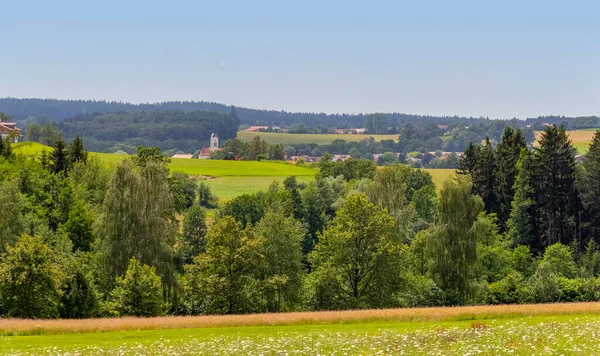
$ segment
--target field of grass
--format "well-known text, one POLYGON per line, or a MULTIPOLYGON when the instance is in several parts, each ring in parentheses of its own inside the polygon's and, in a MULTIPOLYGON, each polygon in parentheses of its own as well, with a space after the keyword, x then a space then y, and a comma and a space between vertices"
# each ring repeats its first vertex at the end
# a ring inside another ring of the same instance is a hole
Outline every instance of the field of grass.
MULTIPOLYGON (((270 162, 241 161, 198 160, 180 159, 173 159, 169 167, 174 171, 182 171, 190 175, 209 176, 215 178, 205 180, 222 203, 242 194, 251 194, 268 188, 273 181, 282 182, 287 176, 297 176, 299 181, 310 181, 317 172, 316 169, 298 166, 286 163, 270 162)), ((51 148, 38 143, 31 143, 27 142, 14 145, 14 152, 32 156, 41 154, 42 149, 50 152, 51 148)), ((425 169, 432 175, 433 181, 439 190, 444 182, 454 174, 454 169, 425 169)), ((98 157, 103 163, 114 164, 130 156, 105 153, 90 152, 90 156, 98 157)))
POLYGON ((442 188, 443 184, 446 180, 451 179, 455 174, 456 169, 423 169, 428 172, 432 175, 432 180, 436 187, 438 191, 442 188))
POLYGON ((0 353, 25 354, 116 354, 125 355, 158 354, 248 355, 381 354, 463 355, 470 354, 598 354, 600 346, 596 339, 600 324, 600 303, 574 303, 566 304, 460 307, 428 308, 327 312, 267 314, 231 316, 178 317, 72 320, 0 320, 0 353))
POLYGON ((300 134, 278 133, 250 132, 244 131, 239 131, 236 137, 245 142, 250 142, 254 137, 259 136, 265 141, 270 144, 282 143, 284 144, 296 144, 315 143, 321 145, 330 143, 337 139, 342 139, 348 142, 355 142, 372 137, 377 141, 388 140, 398 141, 398 135, 368 135, 346 134, 300 134))

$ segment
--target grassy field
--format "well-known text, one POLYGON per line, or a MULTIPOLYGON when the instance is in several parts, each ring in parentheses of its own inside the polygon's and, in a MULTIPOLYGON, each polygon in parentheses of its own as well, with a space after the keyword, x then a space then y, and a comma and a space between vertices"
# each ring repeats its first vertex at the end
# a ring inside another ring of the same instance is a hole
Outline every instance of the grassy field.
MULTIPOLYGON (((597 129, 586 129, 582 130, 566 131, 574 146, 580 154, 585 154, 587 151, 594 135, 597 129)), ((539 139, 543 131, 535 131, 536 139, 539 139)), ((539 145, 537 141, 533 144, 536 146, 539 145)))
POLYGON ((596 338, 600 323, 600 303, 576 303, 570 304, 459 307, 274 314, 234 316, 177 317, 74 320, 0 320, 0 353, 25 354, 118 354, 122 355, 161 354, 245 355, 384 354, 460 355, 473 354, 597 354, 600 348, 596 338))
MULTIPOLYGON (((239 195, 253 193, 267 189, 273 181, 282 182, 287 176, 297 176, 299 181, 310 181, 317 172, 316 169, 298 166, 286 163, 270 162, 241 161, 198 160, 180 159, 173 159, 169 167, 174 171, 182 171, 191 175, 204 176, 213 178, 205 180, 211 187, 222 203, 239 195)), ((38 143, 20 143, 14 146, 15 152, 31 156, 38 155, 44 150, 50 152, 51 148, 38 143)), ((454 169, 425 169, 432 175, 433 181, 438 189, 442 186, 443 182, 454 174, 454 169)), ((127 155, 90 152, 91 156, 97 157, 102 161, 108 164, 114 164, 130 156, 127 155)))
POLYGON ((279 143, 288 144, 297 144, 314 143, 322 145, 325 144, 329 144, 337 139, 342 139, 348 142, 355 142, 372 137, 377 141, 388 140, 398 141, 398 135, 368 135, 346 134, 300 134, 278 133, 269 133, 255 132, 239 131, 237 137, 244 142, 250 142, 254 137, 259 136, 268 143, 273 144, 279 143))
POLYGON ((432 180, 435 185, 437 190, 439 191, 442 187, 444 182, 449 179, 453 177, 454 177, 456 169, 423 169, 428 172, 432 175, 432 180))
MULTIPOLYGON (((222 203, 242 194, 254 193, 268 188, 273 181, 282 182, 287 176, 297 176, 299 181, 308 181, 317 173, 315 169, 279 162, 235 161, 172 159, 170 166, 171 171, 182 171, 190 175, 203 176, 213 178, 205 180, 211 187, 222 203)), ((52 148, 36 143, 20 143, 14 146, 15 152, 31 156, 39 155, 44 149, 49 153, 52 148)), ((98 157, 103 163, 114 164, 130 156, 127 155, 118 155, 114 154, 90 152, 90 156, 98 157)))

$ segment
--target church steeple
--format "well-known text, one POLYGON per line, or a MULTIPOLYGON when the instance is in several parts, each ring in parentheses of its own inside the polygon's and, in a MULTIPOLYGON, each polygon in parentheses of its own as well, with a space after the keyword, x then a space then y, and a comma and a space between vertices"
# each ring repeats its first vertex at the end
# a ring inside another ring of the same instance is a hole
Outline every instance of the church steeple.
POLYGON ((214 128, 212 135, 211 133, 210 142, 210 151, 212 152, 218 149, 218 143, 219 139, 215 129, 214 128))

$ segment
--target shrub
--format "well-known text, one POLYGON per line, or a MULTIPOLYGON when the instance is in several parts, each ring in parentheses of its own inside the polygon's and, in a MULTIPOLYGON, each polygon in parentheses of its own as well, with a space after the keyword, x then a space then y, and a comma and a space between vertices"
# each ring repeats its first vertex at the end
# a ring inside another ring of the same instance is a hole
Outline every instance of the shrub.
POLYGON ((63 275, 58 266, 54 263, 52 251, 48 245, 44 244, 41 238, 24 235, 17 242, 15 247, 7 246, 7 253, 4 257, 4 261, 0 265, 0 292, 2 299, 2 304, 9 317, 34 318, 54 318, 58 316, 61 296, 61 284, 63 275))
POLYGON ((116 286, 111 293, 111 308, 112 313, 118 316, 152 316, 163 315, 165 311, 165 306, 162 293, 162 284, 160 278, 156 275, 155 268, 150 266, 141 264, 137 259, 131 257, 126 273, 124 277, 118 277, 116 281, 116 286))
POLYGON ((98 311, 98 302, 97 297, 92 285, 88 280, 84 274, 78 271, 69 282, 62 298, 62 306, 60 316, 63 318, 89 318, 95 316, 98 311))

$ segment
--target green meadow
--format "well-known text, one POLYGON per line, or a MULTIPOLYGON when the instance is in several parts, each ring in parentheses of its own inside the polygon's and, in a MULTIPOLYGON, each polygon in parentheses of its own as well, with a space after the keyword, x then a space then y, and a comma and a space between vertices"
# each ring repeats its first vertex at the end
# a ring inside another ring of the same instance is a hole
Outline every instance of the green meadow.
POLYGON ((57 335, 0 336, 0 354, 38 355, 57 355, 62 354, 85 355, 168 355, 355 355, 402 355, 463 355, 474 354, 497 355, 535 355, 540 354, 557 355, 580 354, 591 355, 599 353, 600 347, 595 338, 600 324, 600 317, 596 315, 557 315, 553 316, 513 317, 494 319, 423 322, 374 322, 344 324, 203 328, 64 334, 57 335))
MULTIPOLYGON (((296 176, 299 181, 306 182, 312 180, 318 169, 294 165, 284 162, 233 161, 186 159, 172 159, 170 166, 171 171, 182 171, 187 174, 202 177, 207 184, 211 187, 222 203, 243 194, 251 194, 268 188, 274 181, 281 182, 287 177, 296 176)), ((49 152, 53 149, 38 143, 23 142, 14 145, 14 152, 30 156, 40 155, 43 149, 49 152)), ((454 169, 424 169, 432 175, 433 181, 438 189, 442 186, 443 182, 454 174, 454 169)), ((96 157, 107 164, 114 164, 129 157, 128 155, 90 152, 90 156, 96 157)))

